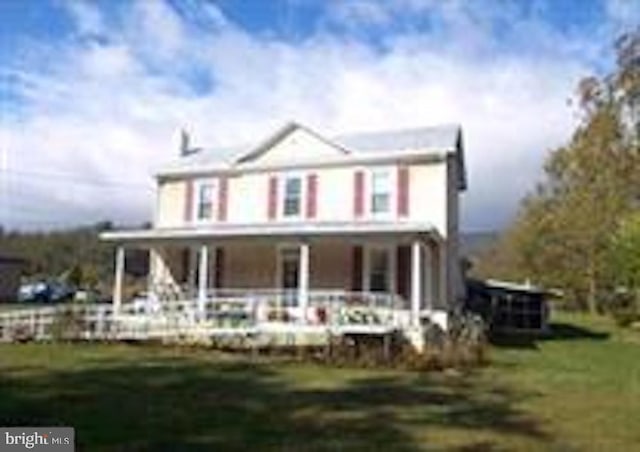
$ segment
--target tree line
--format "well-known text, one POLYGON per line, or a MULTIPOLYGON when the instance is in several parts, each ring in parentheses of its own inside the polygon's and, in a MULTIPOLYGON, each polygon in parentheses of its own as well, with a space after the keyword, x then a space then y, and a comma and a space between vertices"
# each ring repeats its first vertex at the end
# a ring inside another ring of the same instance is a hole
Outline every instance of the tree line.
MULTIPOLYGON (((115 247, 113 243, 101 241, 98 236, 101 232, 113 229, 113 224, 107 220, 91 225, 62 230, 29 232, 16 230, 6 231, 0 227, 0 255, 18 257, 25 260, 23 274, 26 280, 61 280, 77 287, 96 289, 105 293, 109 292, 113 280, 115 247)), ((146 253, 129 251, 127 257, 128 270, 138 276, 144 272, 146 253)))
POLYGON ((522 202, 514 222, 502 235, 496 245, 482 255, 476 262, 474 271, 478 276, 520 280, 529 280, 562 293, 565 304, 595 313, 614 309, 622 303, 628 309, 640 310, 640 28, 619 37, 614 46, 616 64, 613 72, 601 77, 592 76, 584 78, 577 87, 574 103, 580 121, 566 145, 550 151, 545 161, 543 178, 522 202))

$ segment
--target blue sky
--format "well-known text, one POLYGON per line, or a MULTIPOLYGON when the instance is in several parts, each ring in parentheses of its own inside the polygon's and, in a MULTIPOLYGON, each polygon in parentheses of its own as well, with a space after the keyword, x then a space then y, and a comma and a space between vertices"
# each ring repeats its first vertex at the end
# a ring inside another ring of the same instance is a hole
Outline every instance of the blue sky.
POLYGON ((465 130, 470 187, 463 204, 463 227, 470 230, 503 227, 515 213, 518 201, 534 184, 547 151, 565 142, 577 118, 567 102, 579 78, 593 73, 604 74, 613 68, 611 44, 619 33, 640 22, 640 6, 633 0, 460 1, 412 0, 380 1, 154 0, 128 1, 0 0, 0 151, 0 223, 14 227, 45 228, 109 218, 126 223, 150 219, 153 205, 151 175, 156 167, 176 156, 177 130, 186 125, 199 145, 212 146, 260 139, 286 120, 295 119, 326 133, 460 122, 465 130))

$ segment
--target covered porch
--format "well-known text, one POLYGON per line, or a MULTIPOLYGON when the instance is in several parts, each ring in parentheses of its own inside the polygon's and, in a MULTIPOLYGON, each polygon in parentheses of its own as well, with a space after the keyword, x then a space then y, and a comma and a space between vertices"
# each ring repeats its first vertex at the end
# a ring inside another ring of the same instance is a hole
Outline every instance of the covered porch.
POLYGON ((122 318, 178 320, 184 324, 206 329, 241 329, 289 327, 312 329, 318 327, 404 328, 419 327, 427 318, 446 328, 447 310, 446 241, 433 230, 424 224, 362 224, 309 226, 288 224, 245 227, 239 225, 192 229, 170 229, 105 233, 102 238, 117 242, 113 297, 114 313, 122 318), (123 299, 123 288, 126 251, 133 248, 149 250, 150 266, 146 296, 136 300, 123 299))

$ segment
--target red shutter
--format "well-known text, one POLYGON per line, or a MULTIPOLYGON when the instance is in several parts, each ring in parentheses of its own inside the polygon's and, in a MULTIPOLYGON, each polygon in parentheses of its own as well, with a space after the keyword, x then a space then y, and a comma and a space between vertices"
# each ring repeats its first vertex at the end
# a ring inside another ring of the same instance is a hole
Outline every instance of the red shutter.
POLYGON ((215 280, 214 284, 216 289, 220 289, 223 288, 224 278, 224 267, 225 257, 224 248, 217 247, 215 253, 215 277, 214 275, 215 280))
POLYGON ((396 285, 397 293, 405 299, 403 300, 409 300, 411 287, 411 246, 401 245, 397 247, 396 264, 397 265, 396 272, 396 285))
POLYGON ((193 180, 185 180, 186 188, 185 193, 184 216, 184 221, 188 223, 192 221, 193 215, 192 207, 194 202, 193 197, 193 180))
POLYGON ((397 210, 398 216, 405 217, 409 215, 409 167, 403 166, 398 168, 397 183, 397 210))
POLYGON ((317 211, 317 179, 318 179, 316 174, 309 174, 307 177, 307 191, 306 214, 307 218, 315 218, 317 211))
POLYGON ((354 217, 361 217, 364 213, 364 175, 363 171, 356 171, 354 175, 354 217))
POLYGON ((351 284, 351 290, 355 292, 363 291, 362 290, 363 264, 363 246, 354 246, 352 250, 352 270, 351 275, 352 279, 351 284))
POLYGON ((268 195, 268 220, 275 220, 277 213, 277 179, 275 176, 271 176, 269 180, 268 195))
POLYGON ((217 213, 218 221, 224 222, 227 218, 227 209, 228 187, 228 180, 226 177, 222 177, 219 179, 218 202, 218 209, 217 213))

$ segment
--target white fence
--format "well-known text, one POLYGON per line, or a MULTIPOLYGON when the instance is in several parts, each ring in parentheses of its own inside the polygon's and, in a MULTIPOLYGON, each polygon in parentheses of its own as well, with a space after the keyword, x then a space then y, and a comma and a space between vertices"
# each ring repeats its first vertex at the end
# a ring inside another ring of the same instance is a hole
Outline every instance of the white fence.
POLYGON ((355 333, 377 334, 407 327, 410 323, 409 313, 400 297, 388 294, 335 291, 311 291, 305 312, 298 304, 297 292, 270 290, 243 290, 225 289, 210 292, 206 300, 162 300, 153 295, 124 304, 116 314, 111 304, 77 304, 12 310, 0 313, 0 341, 29 340, 50 340, 57 336, 88 340, 210 339, 217 337, 254 335, 261 333, 278 332, 290 334, 320 333, 337 334, 355 333))
POLYGON ((16 308, 8 311, 0 312, 0 341, 8 342, 18 340, 51 340, 59 327, 61 335, 73 333, 80 339, 93 340, 115 338, 114 333, 113 309, 111 304, 67 304, 61 305, 20 309, 16 308))

